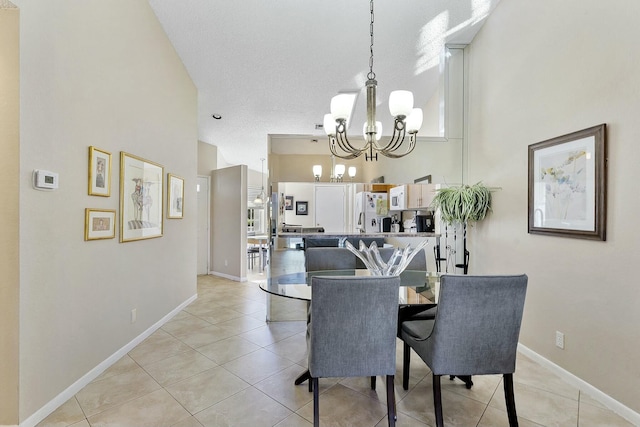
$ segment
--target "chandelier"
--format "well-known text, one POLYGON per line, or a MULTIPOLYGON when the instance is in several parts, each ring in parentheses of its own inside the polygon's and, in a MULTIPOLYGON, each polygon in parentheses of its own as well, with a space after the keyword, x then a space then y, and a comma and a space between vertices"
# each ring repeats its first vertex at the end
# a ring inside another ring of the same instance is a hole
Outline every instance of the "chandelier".
POLYGON ((352 106, 353 98, 347 94, 339 94, 331 99, 331 113, 324 116, 323 126, 329 138, 330 149, 332 154, 343 159, 354 159, 365 153, 365 160, 378 160, 378 153, 390 158, 400 158, 412 152, 415 147, 418 130, 422 127, 423 114, 421 109, 413 107, 413 95, 410 91, 400 90, 391 92, 389 99, 389 110, 394 119, 394 129, 390 140, 384 146, 379 142, 382 135, 382 123, 376 120, 376 95, 377 83, 373 69, 373 54, 374 34, 373 30, 374 16, 373 0, 370 0, 370 50, 369 71, 366 84, 367 110, 367 119, 363 128, 365 143, 361 148, 357 148, 349 142, 347 135, 347 125, 352 106), (404 152, 397 153, 405 139, 406 133, 409 133, 409 144, 404 152))

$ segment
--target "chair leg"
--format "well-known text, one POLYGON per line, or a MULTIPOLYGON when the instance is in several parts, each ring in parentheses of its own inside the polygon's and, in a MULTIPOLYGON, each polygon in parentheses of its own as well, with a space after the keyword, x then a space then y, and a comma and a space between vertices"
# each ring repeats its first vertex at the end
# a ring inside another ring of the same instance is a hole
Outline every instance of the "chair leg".
POLYGON ((514 396, 513 381, 513 374, 503 374, 503 380, 506 404, 509 422, 509 427, 518 427, 518 423, 515 402, 514 396))
POLYGON ((410 346, 405 342, 403 345, 403 389, 408 391, 409 381, 410 359, 410 355, 411 351, 410 346))
POLYGON ((313 383, 313 411, 314 423, 314 427, 320 427, 319 416, 319 393, 318 378, 311 378, 310 383, 313 383))
POLYGON ((464 382, 467 389, 471 389, 473 385, 472 376, 468 375, 450 375, 449 378, 452 382, 456 377, 458 378, 464 382))
POLYGON ((370 386, 372 390, 375 390, 376 388, 376 376, 371 376, 370 379, 370 386))
POLYGON ((433 388, 434 404, 434 408, 436 423, 436 427, 444 427, 443 422, 442 404, 441 393, 441 376, 433 374, 433 388))
POLYGON ((395 391, 394 380, 394 375, 387 375, 386 378, 387 403, 388 413, 388 423, 389 427, 395 427, 396 413, 395 391))

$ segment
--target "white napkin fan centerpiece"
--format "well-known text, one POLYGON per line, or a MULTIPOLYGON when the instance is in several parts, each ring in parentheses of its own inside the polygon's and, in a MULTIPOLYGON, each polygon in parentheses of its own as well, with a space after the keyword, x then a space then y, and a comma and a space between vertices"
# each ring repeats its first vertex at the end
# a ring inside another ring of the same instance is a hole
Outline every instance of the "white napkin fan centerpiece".
POLYGON ((355 254, 364 264, 371 275, 378 276, 397 276, 404 271, 416 254, 427 245, 427 241, 423 239, 413 250, 408 244, 405 248, 396 247, 391 256, 386 263, 381 256, 375 241, 374 240, 368 248, 361 239, 359 245, 359 249, 356 249, 350 242, 346 241, 345 246, 348 250, 355 254))

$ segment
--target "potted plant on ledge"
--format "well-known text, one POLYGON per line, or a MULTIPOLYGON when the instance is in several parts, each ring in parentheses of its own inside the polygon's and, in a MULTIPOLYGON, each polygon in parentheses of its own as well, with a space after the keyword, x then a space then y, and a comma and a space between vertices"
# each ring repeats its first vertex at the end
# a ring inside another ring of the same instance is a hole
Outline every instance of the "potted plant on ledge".
MULTIPOLYGON (((459 225, 463 228, 463 249, 464 259, 462 264, 456 264, 455 266, 463 269, 466 275, 468 271, 469 259, 469 253, 466 247, 466 241, 467 225, 471 225, 476 222, 482 221, 491 210, 491 189, 480 182, 473 185, 465 185, 445 187, 438 189, 433 201, 431 205, 434 211, 439 211, 441 219, 446 225, 455 227, 459 225)), ((439 256, 436 254, 436 263, 439 256)))

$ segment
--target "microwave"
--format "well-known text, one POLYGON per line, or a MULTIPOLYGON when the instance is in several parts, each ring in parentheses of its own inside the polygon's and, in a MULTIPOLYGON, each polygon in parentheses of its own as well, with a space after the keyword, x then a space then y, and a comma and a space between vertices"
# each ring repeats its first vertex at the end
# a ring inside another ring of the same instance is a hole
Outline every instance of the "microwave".
POLYGON ((406 208, 405 195, 406 191, 405 190, 405 186, 399 186, 397 187, 392 187, 389 191, 389 200, 390 210, 403 210, 406 208))

